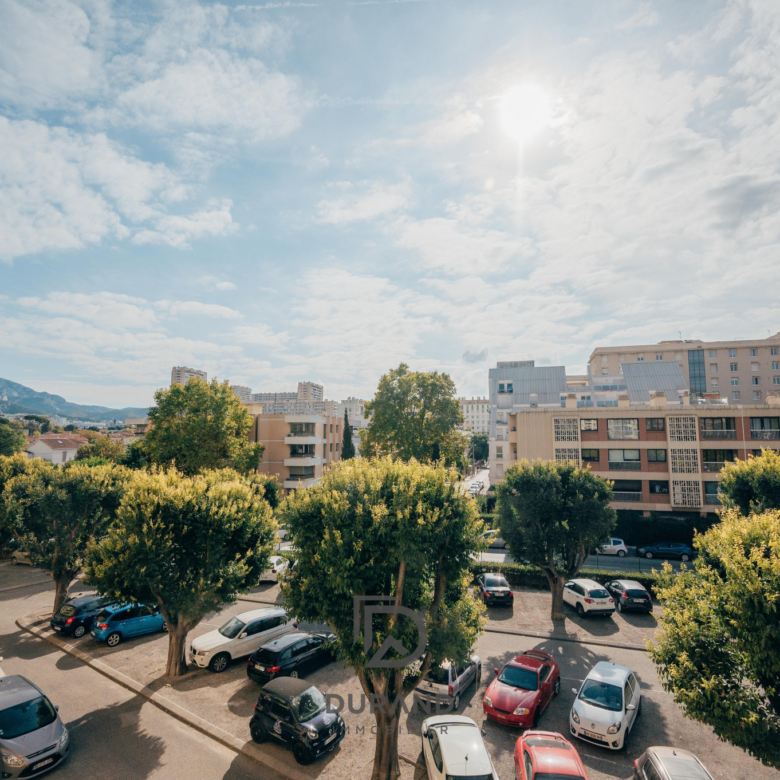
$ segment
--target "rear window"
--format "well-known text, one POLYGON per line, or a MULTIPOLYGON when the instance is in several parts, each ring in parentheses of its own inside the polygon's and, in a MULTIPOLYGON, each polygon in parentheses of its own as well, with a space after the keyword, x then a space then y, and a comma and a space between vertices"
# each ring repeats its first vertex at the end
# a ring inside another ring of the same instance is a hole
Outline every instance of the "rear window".
POLYGON ((568 744, 567 744, 561 740, 548 738, 536 737, 537 738, 526 739, 525 741, 527 745, 533 748, 538 747, 547 747, 551 748, 571 750, 568 744))
POLYGON ((486 587, 509 587, 507 582, 505 578, 501 577, 486 577, 486 587))
POLYGON ((56 719, 56 712, 46 697, 41 696, 0 711, 0 738, 7 739, 13 739, 37 730, 49 725, 56 719))
POLYGON ((429 671, 425 678, 426 680, 435 684, 444 685, 449 685, 449 668, 437 668, 429 671))
POLYGON ((252 655, 255 662, 261 664, 261 665, 272 666, 276 665, 277 658, 279 657, 281 651, 261 648, 252 655))
POLYGON ((75 605, 69 604, 64 604, 60 610, 60 614, 65 617, 69 617, 73 616, 77 614, 79 610, 75 605))
POLYGON ((686 780, 711 780, 710 775, 703 769, 699 763, 693 760, 670 757, 664 757, 662 760, 663 765, 671 778, 678 778, 686 780))
POLYGON ((635 598, 645 598, 648 596, 647 591, 634 589, 630 589, 626 591, 627 593, 628 597, 635 598))
POLYGON ((603 589, 594 589, 589 592, 590 598, 607 598, 609 595, 607 591, 603 589))
POLYGON ((96 619, 97 623, 106 623, 111 616, 111 613, 103 609, 98 615, 96 619))

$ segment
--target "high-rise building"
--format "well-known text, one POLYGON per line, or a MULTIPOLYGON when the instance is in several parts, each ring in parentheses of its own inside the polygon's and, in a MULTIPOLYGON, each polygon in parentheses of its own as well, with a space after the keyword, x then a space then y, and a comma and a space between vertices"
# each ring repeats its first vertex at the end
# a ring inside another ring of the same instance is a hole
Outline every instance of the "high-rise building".
POLYGON ((252 402, 252 397, 251 388, 245 386, 235 385, 231 385, 230 388, 233 392, 243 403, 247 404, 252 402))
POLYGON ((322 401, 324 398, 324 388, 322 385, 310 382, 299 382, 297 392, 297 400, 302 401, 322 401))
POLYGON ((204 382, 208 381, 206 372, 200 370, 182 366, 172 367, 171 376, 171 385, 177 384, 184 385, 192 378, 203 380, 204 382))
POLYGON ((470 399, 464 398, 460 398, 459 403, 464 419, 461 427, 465 430, 472 431, 473 433, 488 434, 490 429, 490 404, 488 398, 479 397, 470 399))

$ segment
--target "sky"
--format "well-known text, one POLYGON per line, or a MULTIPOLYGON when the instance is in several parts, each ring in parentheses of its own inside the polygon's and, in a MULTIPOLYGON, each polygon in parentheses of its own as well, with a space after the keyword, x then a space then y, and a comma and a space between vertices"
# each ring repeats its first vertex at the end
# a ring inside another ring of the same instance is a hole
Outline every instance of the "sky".
POLYGON ((299 380, 320 381, 328 398, 372 397, 380 376, 403 361, 415 370, 449 372, 462 396, 487 395, 488 368, 498 360, 532 359, 582 373, 593 347, 686 338, 763 338, 780 330, 780 4, 775 0, 637 2, 633 0, 413 0, 111 3, 104 0, 0 0, 0 376, 74 401, 115 407, 149 405, 155 389, 169 384, 172 365, 189 365, 257 391, 294 390, 299 380))

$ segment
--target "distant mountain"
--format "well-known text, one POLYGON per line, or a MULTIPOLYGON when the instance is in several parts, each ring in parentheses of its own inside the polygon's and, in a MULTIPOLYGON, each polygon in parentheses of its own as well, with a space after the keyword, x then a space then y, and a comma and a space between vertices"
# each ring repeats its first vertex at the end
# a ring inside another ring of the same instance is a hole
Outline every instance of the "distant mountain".
POLYGON ((101 406, 83 405, 69 402, 60 396, 37 391, 12 381, 0 378, 0 411, 13 414, 50 414, 87 421, 101 421, 131 417, 145 417, 149 408, 130 408, 114 409, 101 406))

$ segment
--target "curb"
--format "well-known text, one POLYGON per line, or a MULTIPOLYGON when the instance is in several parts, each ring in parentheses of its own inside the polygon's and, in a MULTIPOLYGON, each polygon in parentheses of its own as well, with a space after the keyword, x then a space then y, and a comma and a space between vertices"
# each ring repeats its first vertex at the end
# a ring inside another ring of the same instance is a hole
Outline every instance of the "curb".
POLYGON ((43 584, 52 583, 52 581, 49 577, 45 579, 36 582, 23 584, 14 586, 10 586, 5 588, 0 588, 0 593, 2 593, 14 590, 25 588, 35 587, 43 584))
POLYGON ((290 780, 313 780, 310 776, 299 772, 293 767, 265 754, 252 742, 244 742, 237 737, 184 708, 138 682, 78 649, 73 645, 65 642, 51 632, 44 629, 41 624, 45 624, 47 620, 41 620, 38 615, 29 615, 16 619, 16 624, 19 628, 47 641, 67 653, 75 657, 96 671, 136 694, 144 698, 163 711, 227 747, 256 761, 290 780))

